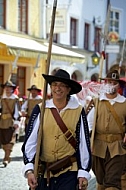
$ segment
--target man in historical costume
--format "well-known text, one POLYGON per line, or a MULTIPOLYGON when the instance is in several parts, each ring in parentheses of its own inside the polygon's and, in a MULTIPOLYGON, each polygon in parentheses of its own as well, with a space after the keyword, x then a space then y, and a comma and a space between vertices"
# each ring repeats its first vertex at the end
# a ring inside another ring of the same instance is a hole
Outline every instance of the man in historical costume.
POLYGON ((42 142, 40 152, 40 161, 39 165, 44 169, 39 171, 40 175, 38 178, 38 183, 34 175, 34 163, 35 159, 36 147, 40 122, 41 104, 36 106, 33 111, 31 116, 26 135, 26 139, 24 143, 22 148, 25 166, 23 167, 23 173, 26 178, 27 176, 28 184, 32 189, 41 190, 39 189, 48 190, 76 190, 77 182, 79 180, 79 189, 87 189, 88 181, 91 178, 89 173, 91 165, 91 158, 90 143, 88 126, 86 116, 84 110, 75 97, 70 95, 78 93, 81 89, 81 85, 77 82, 70 79, 70 75, 65 71, 60 69, 53 75, 43 75, 43 76, 51 88, 52 99, 46 100, 45 105, 43 128, 42 142), (58 123, 57 123, 60 119, 65 125, 65 127, 58 123))
POLYGON ((98 99, 94 99, 94 105, 96 105, 96 101, 98 101, 97 108, 92 108, 88 114, 88 123, 90 128, 92 128, 93 121, 93 117, 96 110, 97 111, 96 116, 95 130, 95 134, 93 144, 92 153, 93 157, 92 166, 93 171, 96 176, 97 184, 98 182, 97 190, 121 190, 121 179, 122 171, 124 170, 126 154, 126 148, 125 150, 124 145, 126 142, 126 99, 118 93, 118 89, 119 87, 124 81, 120 80, 118 70, 113 70, 115 71, 110 71, 104 79, 105 81, 104 93, 101 93, 100 97, 98 99))
POLYGON ((15 131, 19 126, 19 106, 18 99, 17 95, 14 94, 14 91, 16 87, 11 81, 7 81, 6 83, 1 85, 4 91, 3 90, 3 94, 1 98, 0 107, 1 112, 0 113, 0 142, 5 153, 5 155, 3 161, 5 168, 10 161, 10 156, 11 152, 12 152, 16 137, 15 132, 15 131))
POLYGON ((42 96, 38 94, 42 93, 41 92, 41 88, 40 90, 36 85, 32 85, 31 87, 27 89, 29 92, 29 97, 24 103, 21 107, 21 109, 22 117, 26 117, 25 122, 25 131, 27 130, 27 126, 29 121, 30 116, 34 107, 35 107, 35 105, 40 103, 41 101, 42 103, 42 96))

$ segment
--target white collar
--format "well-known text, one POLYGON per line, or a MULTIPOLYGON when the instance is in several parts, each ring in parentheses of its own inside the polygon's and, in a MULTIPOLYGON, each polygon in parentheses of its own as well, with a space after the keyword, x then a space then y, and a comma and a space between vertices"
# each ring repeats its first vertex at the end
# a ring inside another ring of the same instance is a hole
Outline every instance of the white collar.
POLYGON ((9 97, 4 93, 2 97, 3 98, 13 99, 18 98, 18 96, 14 94, 14 93, 9 96, 9 97))
POLYGON ((101 94, 100 98, 99 99, 100 101, 105 100, 107 100, 113 105, 115 102, 122 103, 126 101, 126 98, 123 96, 119 94, 117 94, 117 96, 115 98, 111 99, 107 98, 105 94, 101 94))
POLYGON ((34 98, 33 98, 31 95, 29 99, 35 99, 35 100, 38 99, 42 99, 42 96, 38 95, 34 98))
MULTIPOLYGON (((68 103, 65 108, 61 109, 63 110, 70 109, 74 109, 78 108, 80 104, 79 103, 77 99, 78 98, 73 97, 75 96, 70 96, 70 101, 69 99, 68 103)), ((49 99, 51 100, 46 100, 46 108, 56 108, 56 107, 53 102, 53 99, 49 99)))

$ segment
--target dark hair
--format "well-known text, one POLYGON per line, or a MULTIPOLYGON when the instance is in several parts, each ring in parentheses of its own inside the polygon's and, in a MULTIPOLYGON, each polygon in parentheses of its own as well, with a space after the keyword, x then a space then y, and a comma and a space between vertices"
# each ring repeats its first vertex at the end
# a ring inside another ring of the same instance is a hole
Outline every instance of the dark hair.
POLYGON ((97 82, 98 80, 98 74, 93 74, 91 77, 91 81, 97 82))

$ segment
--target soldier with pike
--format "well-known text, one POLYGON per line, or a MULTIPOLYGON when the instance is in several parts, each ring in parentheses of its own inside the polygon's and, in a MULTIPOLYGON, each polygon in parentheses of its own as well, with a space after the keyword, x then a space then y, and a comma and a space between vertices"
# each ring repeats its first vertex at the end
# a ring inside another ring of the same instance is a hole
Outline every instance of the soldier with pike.
POLYGON ((15 131, 19 126, 19 121, 20 117, 19 112, 19 105, 18 96, 14 94, 14 90, 16 89, 16 85, 14 84, 10 81, 6 81, 4 85, 3 83, 1 86, 2 87, 4 91, 2 97, 1 96, 0 111, 0 143, 5 153, 3 160, 3 165, 6 167, 11 160, 10 157, 10 155, 13 149, 14 143, 15 145, 16 136, 15 131))
POLYGON ((104 93, 100 94, 99 98, 93 99, 94 103, 94 108, 92 108, 88 114, 88 123, 90 128, 93 128, 94 137, 91 141, 93 140, 92 149, 92 169, 96 177, 97 183, 97 190, 122 190, 121 178, 125 167, 126 155, 126 101, 125 97, 120 95, 118 92, 119 87, 125 81, 120 80, 118 71, 114 70, 109 72, 103 80, 105 81, 104 93), (95 128, 91 125, 95 120, 95 128), (97 116, 94 120, 92 116, 97 116), (98 101, 97 108, 96 105, 96 101, 98 101))

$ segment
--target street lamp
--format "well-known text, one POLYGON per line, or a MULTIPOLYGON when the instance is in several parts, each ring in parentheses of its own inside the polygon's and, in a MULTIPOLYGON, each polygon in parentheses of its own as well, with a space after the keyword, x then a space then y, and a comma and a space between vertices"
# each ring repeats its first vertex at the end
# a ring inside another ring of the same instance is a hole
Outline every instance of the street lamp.
POLYGON ((93 55, 91 56, 92 62, 92 66, 88 66, 87 64, 87 71, 89 69, 93 69, 94 68, 99 64, 100 58, 100 54, 97 52, 93 53, 93 55))
POLYGON ((100 54, 97 52, 96 52, 91 56, 92 58, 92 64, 96 66, 97 65, 99 64, 100 58, 100 54))

